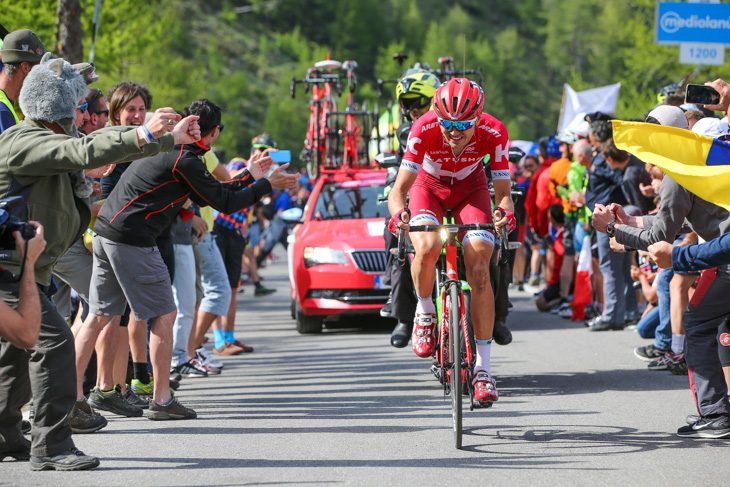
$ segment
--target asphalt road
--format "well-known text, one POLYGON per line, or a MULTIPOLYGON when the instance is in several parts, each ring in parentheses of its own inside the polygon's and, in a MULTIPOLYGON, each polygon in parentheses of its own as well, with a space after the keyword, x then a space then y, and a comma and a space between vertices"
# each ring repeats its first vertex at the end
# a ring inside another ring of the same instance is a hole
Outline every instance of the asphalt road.
POLYGON ((410 349, 393 349, 389 344, 390 323, 376 318, 347 321, 319 335, 298 335, 289 313, 288 284, 284 262, 264 268, 265 284, 279 289, 275 295, 254 299, 251 284, 239 298, 237 338, 255 347, 255 353, 225 358, 223 375, 184 381, 178 393, 181 402, 198 410, 198 420, 158 423, 141 418, 127 419, 108 413, 109 425, 97 434, 74 436, 78 448, 101 458, 101 467, 89 472, 30 472, 27 464, 4 462, 0 467, 0 485, 118 486, 289 485, 609 485, 727 485, 730 441, 680 439, 673 433, 695 409, 687 378, 650 370, 631 353, 634 347, 648 343, 630 331, 588 332, 583 325, 535 311, 531 293, 513 293, 514 311, 508 320, 516 338, 510 346, 493 348, 492 363, 502 398, 490 409, 464 412, 464 449, 453 448, 450 403, 428 370, 430 361, 416 357, 410 349))

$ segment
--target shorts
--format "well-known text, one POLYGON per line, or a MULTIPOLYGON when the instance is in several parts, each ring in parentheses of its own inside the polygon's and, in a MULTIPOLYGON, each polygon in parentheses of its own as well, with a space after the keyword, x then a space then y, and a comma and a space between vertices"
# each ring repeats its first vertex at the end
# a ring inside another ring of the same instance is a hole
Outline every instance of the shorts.
POLYGON ((560 298, 560 288, 559 284, 549 284, 541 293, 547 303, 554 300, 560 298))
POLYGON ((95 234, 93 240, 94 265, 90 288, 90 313, 103 316, 115 316, 124 314, 125 308, 128 302, 137 320, 141 321, 167 314, 176 310, 169 273, 157 247, 139 247, 118 243, 95 234))
MULTIPOLYGON (((455 224, 493 223, 492 214, 492 204, 487 181, 484 171, 478 170, 463 180, 454 180, 453 184, 449 185, 425 172, 421 171, 409 192, 409 207, 412 214, 410 224, 419 225, 428 222, 439 224, 443 222, 445 210, 451 209, 455 224)), ((489 231, 469 232, 468 237, 485 239, 494 243, 494 231, 489 231)), ((464 237, 467 232, 460 232, 459 238, 462 243, 469 239, 464 237)))
POLYGON ((246 245, 246 241, 239 231, 230 229, 215 223, 213 231, 216 243, 221 254, 230 286, 233 289, 238 288, 242 270, 243 252, 246 245))

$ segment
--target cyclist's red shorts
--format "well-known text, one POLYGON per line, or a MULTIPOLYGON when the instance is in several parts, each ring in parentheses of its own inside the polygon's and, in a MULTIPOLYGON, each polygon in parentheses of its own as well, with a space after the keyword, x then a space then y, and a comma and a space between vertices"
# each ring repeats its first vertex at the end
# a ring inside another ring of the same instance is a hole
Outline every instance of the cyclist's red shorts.
MULTIPOLYGON (((427 223, 442 224, 444 215, 446 209, 451 209, 456 224, 484 223, 493 223, 492 214, 492 205, 486 176, 483 170, 474 171, 471 175, 464 179, 445 182, 421 170, 409 192, 409 206, 412 215, 410 221, 410 225, 421 225, 427 223)), ((469 232, 469 238, 481 238, 494 243, 493 232, 469 232)), ((459 237, 462 241, 465 233, 460 233, 459 237)))

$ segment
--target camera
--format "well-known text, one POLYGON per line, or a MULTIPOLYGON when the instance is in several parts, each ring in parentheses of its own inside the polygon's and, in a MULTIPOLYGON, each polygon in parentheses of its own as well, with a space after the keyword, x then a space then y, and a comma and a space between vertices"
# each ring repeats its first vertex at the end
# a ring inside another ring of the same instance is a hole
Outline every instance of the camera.
POLYGON ((11 197, 0 199, 0 250, 14 250, 16 246, 13 231, 19 231, 25 240, 31 240, 35 235, 36 231, 34 227, 27 222, 23 222, 17 217, 10 213, 19 206, 23 200, 19 195, 11 197))

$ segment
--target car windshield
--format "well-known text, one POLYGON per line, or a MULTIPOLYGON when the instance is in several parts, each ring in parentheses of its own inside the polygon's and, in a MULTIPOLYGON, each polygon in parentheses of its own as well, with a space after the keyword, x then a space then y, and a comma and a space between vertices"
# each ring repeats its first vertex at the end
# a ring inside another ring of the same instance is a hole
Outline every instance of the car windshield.
POLYGON ((384 182, 364 182, 355 181, 351 182, 324 183, 316 203, 313 215, 314 219, 325 220, 347 219, 382 218, 389 214, 386 202, 379 203, 378 199, 384 192, 384 182))

